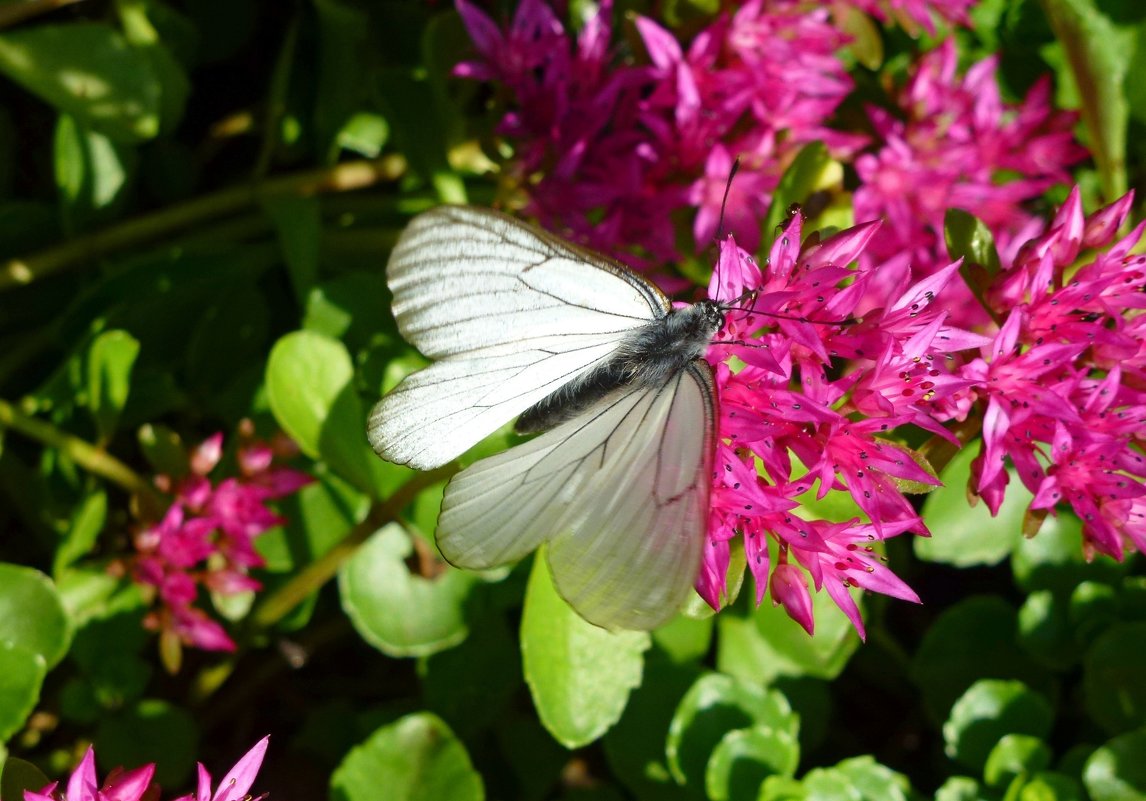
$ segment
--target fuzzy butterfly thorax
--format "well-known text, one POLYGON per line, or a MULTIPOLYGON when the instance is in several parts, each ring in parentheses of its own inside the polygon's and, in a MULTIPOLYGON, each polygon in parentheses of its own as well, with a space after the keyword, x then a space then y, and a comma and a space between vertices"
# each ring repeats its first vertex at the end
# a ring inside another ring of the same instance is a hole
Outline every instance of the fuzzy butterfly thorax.
POLYGON ((719 305, 707 299, 689 306, 670 310, 665 316, 654 320, 627 335, 612 358, 567 384, 524 412, 515 423, 515 430, 522 434, 546 431, 586 410, 615 390, 634 387, 661 387, 682 371, 690 362, 703 357, 713 337, 724 326, 724 315, 719 305))

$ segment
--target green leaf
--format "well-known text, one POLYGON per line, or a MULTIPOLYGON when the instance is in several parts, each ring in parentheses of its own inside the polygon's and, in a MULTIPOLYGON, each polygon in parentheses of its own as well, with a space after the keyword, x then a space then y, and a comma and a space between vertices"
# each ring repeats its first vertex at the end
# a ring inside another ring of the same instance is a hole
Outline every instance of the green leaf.
POLYGON ((1082 546, 1081 523, 1077 517, 1067 512, 1060 512, 1057 516, 1045 519, 1037 536, 1022 540, 1012 555, 1012 569, 1017 584, 1028 593, 1040 590, 1049 590, 1063 596, 1069 596, 1077 586, 1086 581, 1114 583, 1126 568, 1111 559, 1085 560, 1082 546))
POLYGON ((276 420, 308 456, 323 459, 346 480, 373 497, 379 497, 383 488, 393 484, 392 476, 409 474, 408 469, 386 466, 366 444, 365 427, 366 414, 353 385, 353 366, 349 353, 341 342, 311 331, 298 331, 281 337, 271 351, 266 370, 266 384, 269 403, 276 420))
POLYGON ((1077 663, 1081 655, 1072 635, 1065 601, 1050 591, 1043 590, 1029 594, 1019 612, 1018 620, 1020 643, 1023 649, 1041 664, 1056 670, 1064 670, 1077 663))
POLYGON ((860 789, 852 785, 851 778, 846 774, 833 768, 822 769, 818 768, 808 772, 803 781, 807 801, 864 801, 860 789))
POLYGON ((698 788, 702 786, 710 756, 728 731, 763 726, 788 734, 795 740, 799 732, 799 721, 783 695, 774 690, 765 690, 756 685, 717 673, 710 673, 699 678, 681 700, 670 725, 666 747, 669 768, 677 782, 698 788))
POLYGON ((1000 260, 991 231, 984 223, 972 214, 962 209, 951 208, 945 213, 944 228, 944 235, 948 253, 951 259, 964 259, 964 267, 973 263, 986 272, 986 278, 992 278, 1000 272, 1001 268, 1000 260))
MULTIPOLYGON (((770 683, 780 676, 804 676, 829 679, 838 675, 844 668, 860 643, 858 635, 844 614, 839 610, 825 591, 812 594, 813 612, 816 623, 816 635, 812 637, 779 606, 773 606, 768 599, 759 607, 746 614, 735 608, 724 611, 717 617, 717 666, 719 670, 745 679, 770 683)), ((863 610, 861 591, 853 590, 853 595, 863 610)))
POLYGON ((1024 734, 1043 739, 1049 732, 1053 719, 1053 710, 1049 702, 1041 695, 1032 691, 1021 682, 986 679, 974 683, 952 707, 951 715, 942 728, 947 756, 976 771, 983 767, 991 751, 1005 734, 1024 734))
POLYGON ((102 23, 77 22, 69 24, 32 26, 0 35, 0 71, 51 105, 117 140, 138 141, 152 138, 159 132, 160 84, 147 57, 129 45, 113 27, 102 23))
POLYGON ((363 639, 387 655, 395 657, 424 656, 452 647, 464 639, 468 632, 463 605, 477 579, 476 575, 445 566, 440 574, 431 579, 411 574, 405 562, 414 553, 415 544, 399 524, 389 524, 373 535, 339 570, 339 588, 342 606, 363 639))
POLYGON ((1087 761, 1084 769, 1083 780, 1092 801, 1141 801, 1146 795, 1146 761, 1142 757, 1146 752, 1146 728, 1113 738, 1095 751, 1087 761))
POLYGON ((945 720, 952 704, 977 679, 987 676, 1022 679, 1032 683, 1048 681, 1048 677, 1018 648, 1016 611, 1003 599, 993 596, 973 596, 944 611, 929 628, 912 661, 911 678, 923 694, 928 712, 937 721, 945 720), (967 643, 974 643, 974 648, 969 648, 967 643))
MULTIPOLYGON (((406 352, 407 348, 401 342, 389 308, 389 293, 386 287, 384 274, 379 270, 370 273, 354 272, 338 276, 315 287, 308 294, 303 322, 304 328, 345 342, 353 353, 376 344, 385 349, 386 364, 395 360, 395 352, 406 352)), ((425 366, 425 361, 420 359, 411 370, 425 366)))
POLYGON ((974 446, 961 449, 941 473, 943 484, 928 495, 923 504, 923 519, 932 533, 932 537, 912 537, 915 556, 925 561, 949 564, 960 567, 997 564, 1010 555, 1022 539, 1022 521, 1033 495, 1013 476, 997 518, 992 516, 985 502, 969 507, 966 493, 972 460, 978 456, 979 448, 974 446))
POLYGON ((15 757, 8 756, 3 762, 3 769, 0 775, 0 798, 9 799, 23 799, 25 790, 39 792, 51 782, 38 767, 31 763, 15 757))
POLYGON ((693 665, 670 662, 654 650, 648 655, 641 684, 631 695, 621 720, 603 737, 604 748, 610 767, 636 798, 646 801, 678 801, 686 796, 686 791, 675 783, 668 768, 665 750, 665 740, 675 710, 680 700, 700 675, 699 669, 693 665))
POLYGON ((794 736, 789 732, 758 725, 750 728, 730 731, 719 741, 708 762, 705 775, 705 786, 708 798, 712 801, 755 801, 761 784, 768 775, 793 776, 799 763, 799 746, 794 736))
POLYGON ((68 620, 56 589, 48 577, 34 569, 12 564, 0 563, 0 643, 19 647, 42 657, 49 668, 55 666, 67 652, 71 634, 68 620))
POLYGON ((1042 0, 1041 4, 1054 31, 1065 52, 1081 103, 1081 115, 1089 135, 1087 144, 1098 168, 1104 193, 1111 200, 1122 195, 1126 190, 1127 181, 1125 160, 1129 109, 1124 90, 1135 41, 1132 31, 1119 28, 1106 16, 1100 12, 1093 0, 1042 0))
POLYGON ((990 787, 1001 789, 1012 783, 1016 777, 1026 774, 1030 775, 1049 768, 1052 756, 1051 748, 1039 738, 1021 734, 1007 734, 1000 738, 987 757, 983 773, 986 784, 990 787))
POLYGON ((1071 593, 1068 608, 1068 615, 1074 639, 1078 645, 1085 647, 1090 645, 1098 636, 1105 632, 1118 617, 1118 600, 1115 588, 1107 584, 1099 582, 1088 581, 1080 583, 1071 593))
POLYGON ((465 184, 449 165, 446 132, 448 127, 447 114, 435 97, 429 82, 423 75, 405 68, 388 68, 380 72, 380 97, 386 117, 393 124, 393 137, 398 148, 408 159, 412 169, 432 184, 440 201, 444 203, 466 203, 465 184))
POLYGON ((66 531, 53 559, 53 576, 58 578, 66 567, 90 552, 103 529, 107 518, 108 504, 106 492, 102 489, 96 489, 88 494, 76 507, 66 531))
POLYGON ((935 801, 987 801, 986 795, 980 788, 978 782, 969 777, 955 776, 946 780, 942 786, 937 789, 935 796, 935 801))
POLYGON ((125 331, 113 330, 102 333, 93 340, 88 352, 86 368, 87 378, 88 404, 103 442, 110 440, 128 398, 132 371, 140 349, 140 342, 125 331))
POLYGON ((318 89, 316 93, 314 117, 320 152, 332 162, 337 154, 337 136, 350 118, 363 104, 369 88, 369 80, 364 80, 373 61, 370 49, 370 22, 363 10, 344 0, 314 0, 318 33, 318 89))
POLYGON ((1060 773, 1043 771, 1037 773, 1023 784, 1017 801, 1087 801, 1081 785, 1073 777, 1060 773))
POLYGON ((511 712, 500 721, 495 730, 501 752, 510 764, 510 769, 517 782, 519 792, 512 797, 521 801, 540 801, 551 798, 550 791, 561 781, 561 771, 569 762, 569 753, 551 738, 530 710, 528 716, 521 712, 511 712))
POLYGON ((280 196, 264 199, 262 205, 275 227, 296 299, 302 304, 315 285, 318 277, 321 233, 321 213, 317 199, 310 197, 297 197, 280 196))
POLYGON ((335 140, 338 147, 355 153, 363 157, 373 159, 380 155, 389 138, 390 128, 385 118, 373 113, 361 112, 352 115, 338 132, 335 140))
POLYGON ((598 739, 621 718, 631 691, 641 683, 644 651, 651 645, 648 632, 606 630, 585 621, 556 593, 543 552, 535 555, 526 591, 521 624, 521 646, 524 674, 541 722, 556 740, 568 748, 580 747, 598 739))
POLYGON ((1083 680, 1085 706, 1090 716, 1109 733, 1117 734, 1146 725, 1146 663, 1142 661, 1141 645, 1146 637, 1146 622, 1139 621, 1113 625, 1085 653, 1083 680))
POLYGON ((103 764, 133 766, 156 762, 155 780, 164 786, 181 785, 190 777, 198 747, 198 727, 190 712, 162 700, 145 698, 129 707, 101 717, 94 739, 94 747, 103 764))
POLYGON ((714 617, 695 619, 681 614, 652 632, 653 643, 671 659, 678 662, 698 661, 708 653, 712 642, 714 617))
POLYGON ((188 472, 189 462, 188 452, 179 434, 164 425, 147 424, 140 427, 138 433, 138 441, 143 454, 154 472, 163 474, 177 480, 188 472))
POLYGON ((499 615, 487 615, 473 622, 475 636, 468 637, 458 646, 434 655, 425 661, 422 671, 422 685, 426 709, 440 715, 461 738, 469 740, 485 728, 494 728, 510 706, 510 701, 521 684, 521 659, 512 632, 499 615))
POLYGON ((79 123, 71 115, 61 114, 57 122, 54 139, 54 165, 56 182, 61 198, 61 208, 65 230, 72 232, 90 227, 92 223, 106 221, 123 206, 131 180, 135 172, 137 158, 133 149, 79 123))
POLYGON ((906 777, 878 763, 870 756, 861 756, 842 761, 835 766, 835 771, 848 777, 852 787, 859 791, 863 801, 907 801, 910 796, 910 783, 906 777))
POLYGON ((430 713, 410 714, 377 730, 371 737, 348 754, 331 777, 331 801, 376 801, 381 797, 414 801, 481 801, 486 797, 481 778, 473 768, 465 749, 445 723, 430 713))
POLYGON ((333 474, 317 475, 318 480, 295 493, 277 501, 277 507, 286 519, 284 524, 259 536, 255 543, 258 551, 266 560, 266 569, 275 572, 286 573, 302 568, 327 552, 347 534, 353 526, 365 519, 370 506, 370 499, 333 474))
POLYGON ((831 169, 836 164, 831 158, 823 142, 815 141, 804 146, 785 170, 773 195, 769 211, 761 226, 761 244, 759 252, 766 254, 771 246, 781 225, 786 219, 792 204, 805 202, 814 190, 820 187, 831 169))
POLYGON ((21 728, 38 701, 42 684, 48 669, 43 656, 29 648, 9 641, 0 640, 0 742, 6 741, 21 728))

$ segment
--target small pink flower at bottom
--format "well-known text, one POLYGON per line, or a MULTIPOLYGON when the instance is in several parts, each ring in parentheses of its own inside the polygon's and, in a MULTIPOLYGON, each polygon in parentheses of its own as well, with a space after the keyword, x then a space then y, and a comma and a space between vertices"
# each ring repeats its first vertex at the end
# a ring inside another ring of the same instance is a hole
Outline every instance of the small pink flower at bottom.
POLYGON ((263 738, 238 761, 219 783, 214 793, 211 792, 211 776, 201 762, 198 766, 198 783, 196 792, 179 797, 174 801, 242 801, 251 797, 248 793, 261 766, 269 741, 268 736, 263 738))
POLYGON ((128 772, 118 768, 109 773, 103 784, 99 784, 96 773, 94 748, 89 747, 84 757, 71 775, 63 792, 58 791, 59 782, 53 782, 38 792, 24 791, 24 801, 158 801, 159 787, 151 783, 155 769, 154 763, 128 772))

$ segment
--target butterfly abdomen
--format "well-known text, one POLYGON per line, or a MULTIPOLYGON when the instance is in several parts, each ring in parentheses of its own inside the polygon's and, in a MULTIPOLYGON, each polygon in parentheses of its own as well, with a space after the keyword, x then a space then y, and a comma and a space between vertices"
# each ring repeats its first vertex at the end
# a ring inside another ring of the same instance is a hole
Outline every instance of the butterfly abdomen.
POLYGON ((723 325, 723 315, 715 303, 702 301, 694 305, 672 310, 665 315, 633 330, 619 346, 615 354, 606 362, 582 374, 522 413, 515 425, 515 430, 522 434, 546 431, 577 415, 611 392, 622 387, 645 386, 651 387, 662 386, 682 371, 692 361, 703 356, 712 338, 723 325))

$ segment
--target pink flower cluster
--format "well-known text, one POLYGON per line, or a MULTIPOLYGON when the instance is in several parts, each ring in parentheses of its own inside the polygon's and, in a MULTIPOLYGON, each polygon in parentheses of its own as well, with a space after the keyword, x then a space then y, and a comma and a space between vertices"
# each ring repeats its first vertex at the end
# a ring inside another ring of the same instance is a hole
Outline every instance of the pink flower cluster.
MULTIPOLYGON (((612 4, 604 2, 573 41, 545 0, 521 0, 512 24, 505 32, 467 0, 456 2, 480 58, 457 65, 456 74, 501 85, 508 109, 498 130, 516 149, 508 169, 529 200, 527 211, 549 228, 608 253, 626 252, 638 268, 681 260, 681 253, 709 246, 724 209, 724 228, 751 252, 781 175, 801 145, 822 140, 837 158, 854 161, 860 182, 854 197, 855 218, 888 220, 866 252, 865 261, 894 260, 920 277, 948 263, 942 239, 943 215, 950 206, 965 209, 987 222, 1007 254, 1008 241, 1037 234, 1039 221, 1021 207, 1054 184, 1070 182, 1067 168, 1087 155, 1070 134, 1077 116, 1052 109, 1049 80, 1040 81, 1020 104, 1005 103, 996 83, 997 59, 985 59, 960 75, 954 41, 949 39, 914 64, 909 81, 886 107, 868 107, 877 142, 874 151, 855 156, 868 139, 830 126, 832 116, 853 85, 838 52, 848 41, 832 14, 850 5, 864 12, 932 29, 935 15, 963 25, 972 0, 841 0, 833 6, 789 0, 750 0, 732 14, 720 14, 684 48, 672 33, 646 17, 635 23, 649 63, 620 62, 610 49, 612 4), (682 247, 678 227, 690 222, 693 247, 682 247), (730 188, 727 181, 736 158, 742 167, 730 188)), ((955 289, 954 303, 968 299, 955 289)))
POLYGON ((716 609, 725 591, 731 540, 741 535, 760 603, 766 590, 810 633, 813 626, 810 587, 824 588, 863 634, 862 620, 848 590, 853 587, 918 600, 876 557, 870 542, 905 532, 928 533, 902 488, 938 483, 910 452, 888 439, 893 430, 908 423, 959 444, 944 425, 955 420, 982 420, 982 451, 973 464, 971 489, 997 513, 1010 478, 1008 463, 1033 495, 1026 530, 1033 535, 1044 516, 1069 505, 1081 520, 1087 554, 1103 553, 1120 560, 1127 549, 1146 550, 1146 314, 1146 255, 1131 253, 1146 229, 1145 222, 1121 239, 1115 238, 1131 207, 1132 194, 1089 216, 1083 215, 1077 187, 1044 234, 1020 246, 1012 266, 993 277, 981 291, 992 317, 1002 321, 990 338, 956 327, 937 295, 960 280, 957 261, 908 286, 902 271, 864 266, 863 252, 875 238, 878 224, 866 223, 819 242, 814 236, 798 248, 802 220, 793 218, 762 267, 730 239, 723 243, 708 295, 727 304, 754 292, 746 312, 732 311, 711 350, 720 398, 720 435, 705 560, 696 590, 716 609), (833 490, 847 491, 870 522, 805 520, 795 512, 799 497, 814 489, 820 500, 833 490), (868 306, 872 286, 888 281, 886 272, 901 281, 883 296, 897 299, 879 307, 868 306), (779 547, 775 565, 769 557, 769 538, 779 547), (1085 251, 1093 251, 1080 267, 1074 266, 1085 251), (730 355, 744 365, 732 370, 730 355))
MULTIPOLYGON (((1053 185, 1070 183, 1068 168, 1088 155, 1071 134, 1078 114, 1056 111, 1051 107, 1049 79, 1040 80, 1016 106, 1002 101, 996 79, 997 59, 992 57, 976 63, 961 78, 957 70, 958 52, 950 38, 918 60, 910 79, 895 99, 895 111, 869 106, 868 113, 881 144, 875 152, 862 154, 854 162, 861 184, 854 193, 855 219, 883 219, 886 223, 873 239, 863 258, 874 262, 891 261, 921 277, 949 263, 944 242, 944 218, 948 208, 966 209, 988 225, 1007 260, 1019 243, 1041 231, 1044 223, 1021 205, 1042 194, 1053 185)), ((954 285, 952 295, 943 299, 954 308, 972 309, 972 316, 958 320, 965 325, 984 321, 965 286, 954 285)))
POLYGON ((720 413, 718 449, 704 562, 697 591, 716 609, 724 592, 732 539, 741 535, 760 603, 766 588, 809 633, 814 629, 809 584, 825 589, 863 635, 863 622, 849 591, 854 586, 918 602, 916 595, 879 561, 871 542, 906 532, 928 533, 901 486, 938 483, 909 452, 888 438, 893 428, 910 423, 949 437, 935 416, 946 401, 971 383, 949 372, 950 354, 986 344, 988 339, 947 325, 948 314, 931 301, 957 275, 958 263, 888 295, 896 300, 878 308, 861 308, 870 282, 879 279, 879 269, 849 270, 878 230, 878 223, 865 223, 821 241, 811 236, 801 248, 802 219, 796 215, 773 245, 768 261, 761 267, 730 238, 723 242, 708 296, 729 304, 751 292, 754 301, 746 312, 732 311, 708 354, 716 369, 720 413), (800 497, 813 489, 820 500, 833 491, 847 491, 871 522, 808 520, 794 512, 800 497), (777 562, 770 563, 769 538, 779 546, 777 562), (744 365, 734 372, 727 360, 733 355, 744 365), (852 321, 862 311, 862 323, 852 321))
POLYGON ((940 17, 952 23, 965 26, 969 25, 968 12, 979 0, 837 0, 837 5, 851 5, 881 20, 893 19, 909 30, 918 25, 933 35, 936 31, 933 18, 940 17))
MULTIPOLYGON (((69 778, 66 787, 60 791, 58 782, 54 782, 38 792, 24 791, 24 801, 158 801, 161 789, 153 781, 155 765, 151 764, 129 771, 118 768, 112 771, 101 785, 96 774, 94 749, 89 748, 83 759, 69 778)), ((270 738, 264 737, 238 761, 219 784, 216 791, 212 795, 210 775, 200 762, 198 769, 198 786, 196 792, 179 797, 176 801, 242 801, 249 798, 248 792, 261 766, 270 738)))
POLYGON ((735 156, 743 163, 730 200, 727 227, 750 246, 759 241, 759 221, 787 163, 800 145, 818 138, 845 152, 865 140, 830 130, 825 123, 853 84, 835 53, 847 38, 830 23, 829 13, 792 0, 750 0, 731 16, 721 15, 683 50, 672 34, 648 18, 639 18, 636 25, 651 65, 615 64, 610 47, 612 4, 604 1, 573 42, 545 0, 522 0, 509 30, 503 31, 468 0, 456 2, 480 58, 457 65, 457 75, 500 82, 512 102, 498 130, 517 147, 512 169, 529 194, 529 211, 550 228, 602 250, 616 252, 639 244, 640 252, 629 251, 638 265, 679 260, 679 250, 673 216, 684 209, 699 209, 693 225, 696 246, 707 246, 716 230, 724 190, 735 156))
POLYGON ((993 340, 962 373, 975 381, 974 395, 983 408, 983 449, 973 466, 973 488, 996 513, 1009 480, 1006 462, 1012 463, 1021 482, 1034 494, 1027 529, 1033 535, 1042 517, 1067 503, 1081 519, 1088 556, 1097 551, 1121 560, 1127 547, 1146 551, 1146 458, 1141 453, 1146 437, 1146 314, 1146 255, 1131 253, 1146 228, 1144 222, 1116 241, 1117 233, 1131 209, 1133 193, 1089 216, 1084 216, 1076 187, 1045 234, 1022 245, 1011 268, 999 274, 984 294, 996 318, 1004 320, 993 340), (1074 266, 1085 251, 1092 251, 1081 266, 1074 266))
POLYGON ((197 606, 201 587, 222 596, 259 589, 261 585, 247 573, 252 568, 262 566, 263 560, 254 547, 255 537, 284 521, 265 505, 268 501, 290 495, 314 480, 309 475, 272 464, 276 455, 288 455, 294 452, 294 444, 284 440, 275 446, 248 439, 236 449, 239 475, 213 483, 209 477, 223 456, 223 434, 218 432, 199 445, 190 455, 188 473, 177 480, 163 474, 156 479, 159 488, 175 497, 162 520, 139 531, 133 540, 136 550, 132 573, 134 580, 156 594, 159 605, 145 619, 146 626, 159 631, 171 647, 177 643, 208 650, 233 650, 234 644, 221 625, 197 606))

